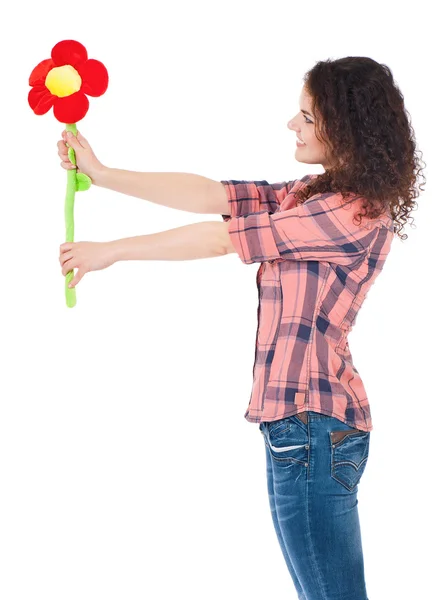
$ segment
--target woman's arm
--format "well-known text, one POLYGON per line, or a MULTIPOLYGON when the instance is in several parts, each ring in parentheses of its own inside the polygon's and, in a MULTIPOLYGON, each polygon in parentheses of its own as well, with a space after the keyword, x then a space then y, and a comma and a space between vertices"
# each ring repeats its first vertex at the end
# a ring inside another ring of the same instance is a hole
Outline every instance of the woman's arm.
POLYGON ((64 277, 72 269, 77 269, 69 287, 75 287, 87 272, 104 269, 121 260, 190 260, 215 257, 231 252, 236 252, 231 244, 228 232, 228 223, 219 221, 210 221, 191 224, 158 233, 119 239, 107 242, 69 242, 61 244, 59 259, 64 277))
POLYGON ((162 232, 120 239, 108 242, 114 261, 131 260, 191 260, 221 256, 227 253, 230 243, 227 231, 228 223, 217 221, 210 221, 191 224, 162 232))
POLYGON ((171 208, 202 214, 226 214, 228 210, 228 200, 224 187, 220 182, 195 174, 179 172, 141 172, 105 167, 94 175, 93 181, 94 185, 129 195, 171 208))
POLYGON ((107 167, 99 161, 87 139, 77 130, 77 136, 72 135, 68 137, 65 129, 62 133, 62 139, 57 142, 59 156, 62 160, 61 165, 66 169, 76 168, 69 159, 67 143, 75 152, 77 167, 83 173, 87 174, 95 185, 133 196, 172 208, 202 214, 227 214, 228 208, 228 201, 226 192, 222 183, 196 174, 173 172, 139 172, 107 167))

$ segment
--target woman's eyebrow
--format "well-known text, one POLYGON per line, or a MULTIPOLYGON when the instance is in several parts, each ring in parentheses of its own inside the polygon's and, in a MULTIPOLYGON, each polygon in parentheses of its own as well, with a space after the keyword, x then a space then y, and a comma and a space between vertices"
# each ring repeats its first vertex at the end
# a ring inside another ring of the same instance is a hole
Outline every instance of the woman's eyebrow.
POLYGON ((313 118, 314 118, 313 115, 312 115, 308 112, 302 109, 301 108, 301 112, 308 115, 309 116, 313 118))

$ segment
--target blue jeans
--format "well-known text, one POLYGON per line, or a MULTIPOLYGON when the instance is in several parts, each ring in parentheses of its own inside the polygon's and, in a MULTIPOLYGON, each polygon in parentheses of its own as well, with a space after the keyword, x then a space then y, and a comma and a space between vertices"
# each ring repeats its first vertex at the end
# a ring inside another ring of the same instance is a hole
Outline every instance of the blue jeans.
POLYGON ((365 469, 369 452, 370 432, 354 429, 336 418, 307 410, 298 417, 295 415, 271 422, 263 422, 258 425, 265 441, 267 483, 270 507, 274 526, 282 552, 300 600, 368 600, 365 585, 364 566, 357 498, 358 484, 365 469))

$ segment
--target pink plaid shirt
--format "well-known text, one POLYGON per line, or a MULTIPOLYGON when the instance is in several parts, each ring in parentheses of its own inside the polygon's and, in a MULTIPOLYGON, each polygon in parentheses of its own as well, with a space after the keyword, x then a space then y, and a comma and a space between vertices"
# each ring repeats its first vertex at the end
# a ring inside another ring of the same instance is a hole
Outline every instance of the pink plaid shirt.
POLYGON ((316 194, 296 207, 295 192, 317 175, 307 175, 300 180, 270 184, 266 181, 221 181, 228 195, 230 216, 221 215, 228 224, 228 231, 237 253, 244 264, 260 263, 256 279, 259 293, 258 322, 251 397, 244 417, 251 422, 274 421, 308 410, 335 417, 355 428, 365 431, 373 430, 369 404, 363 382, 353 362, 347 339, 368 291, 383 267, 394 235, 393 219, 388 211, 373 221, 364 216, 360 226, 352 222, 362 197, 354 195, 344 203, 341 193, 316 194))

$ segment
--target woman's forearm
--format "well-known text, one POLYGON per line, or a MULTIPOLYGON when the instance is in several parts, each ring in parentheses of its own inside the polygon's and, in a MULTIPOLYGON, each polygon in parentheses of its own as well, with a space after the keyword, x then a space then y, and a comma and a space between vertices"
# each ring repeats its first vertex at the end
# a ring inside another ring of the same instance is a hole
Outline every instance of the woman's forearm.
POLYGON ((93 177, 93 183, 98 186, 146 200, 171 208, 202 214, 228 214, 228 200, 223 186, 220 182, 195 174, 179 172, 140 172, 104 167, 93 177))
POLYGON ((191 224, 157 233, 120 239, 108 242, 112 257, 115 262, 125 260, 189 260, 214 257, 226 254, 226 247, 228 243, 227 232, 228 222, 210 221, 191 224))

